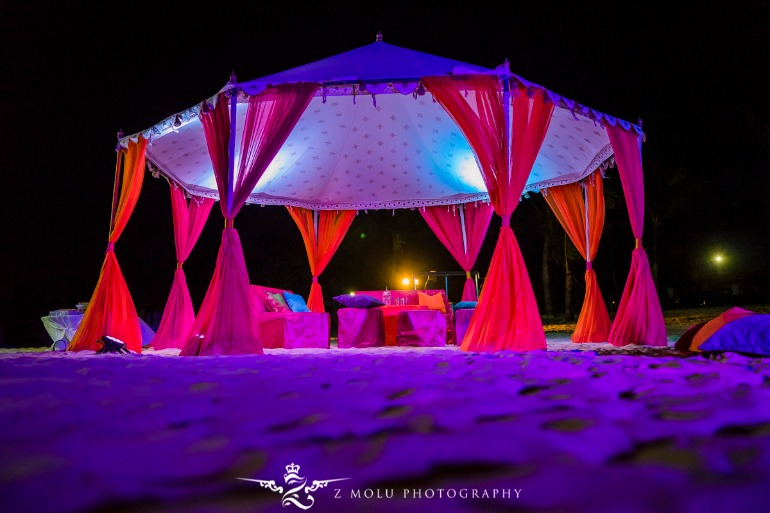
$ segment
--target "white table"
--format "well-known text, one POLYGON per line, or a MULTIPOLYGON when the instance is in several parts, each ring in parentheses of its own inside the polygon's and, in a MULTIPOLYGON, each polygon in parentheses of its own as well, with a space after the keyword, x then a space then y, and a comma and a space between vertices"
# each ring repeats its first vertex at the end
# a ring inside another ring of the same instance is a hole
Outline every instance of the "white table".
MULTIPOLYGON (((83 317, 83 313, 74 313, 63 315, 54 315, 46 316, 41 318, 45 328, 53 342, 50 348, 53 351, 65 351, 76 331, 83 317)), ((142 346, 148 345, 156 333, 145 323, 143 319, 139 318, 141 334, 142 334, 142 346)))

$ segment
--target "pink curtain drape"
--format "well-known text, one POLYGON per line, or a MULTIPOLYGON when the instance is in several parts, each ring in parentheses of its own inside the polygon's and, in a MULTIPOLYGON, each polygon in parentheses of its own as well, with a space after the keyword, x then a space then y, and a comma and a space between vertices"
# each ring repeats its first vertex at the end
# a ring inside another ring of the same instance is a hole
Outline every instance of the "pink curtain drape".
POLYGON ((477 301, 476 285, 471 277, 470 271, 475 263, 484 240, 494 210, 491 204, 474 202, 459 205, 455 207, 439 206, 431 206, 419 210, 422 216, 432 230, 466 273, 466 279, 461 297, 462 301, 477 301))
POLYGON ((195 316, 183 266, 199 237, 214 203, 214 199, 193 196, 188 203, 183 189, 173 181, 169 181, 174 231, 174 236, 177 264, 172 285, 159 327, 150 344, 153 349, 158 350, 169 348, 182 348, 193 324, 195 316))
POLYGON ((129 350, 141 353, 142 341, 140 325, 136 309, 114 252, 114 246, 130 218, 140 194, 144 176, 146 140, 140 135, 137 142, 129 141, 127 149, 119 149, 117 158, 115 186, 117 189, 123 156, 125 154, 119 200, 113 212, 106 253, 97 284, 82 320, 73 338, 68 346, 67 351, 98 350, 103 346, 98 342, 104 336, 111 336, 124 342, 129 350))
POLYGON ((356 214, 356 210, 347 210, 335 211, 329 210, 315 211, 299 207, 286 207, 289 213, 297 225, 302 235, 308 258, 312 278, 312 282, 307 303, 309 309, 314 312, 325 312, 322 289, 318 282, 318 278, 327 266, 342 241, 354 219, 356 214))
POLYGON ((596 254, 603 229, 605 212, 602 175, 597 170, 581 182, 552 187, 543 191, 543 196, 575 246, 586 261, 585 283, 586 289, 583 304, 572 339, 575 343, 594 342, 607 342, 611 324, 604 300, 600 290, 592 262, 596 254))
POLYGON ((476 155, 495 213, 502 218, 501 230, 479 300, 461 345, 464 351, 530 350, 546 349, 546 341, 537 305, 522 255, 510 225, 510 218, 519 200, 547 130, 554 107, 542 89, 529 89, 514 83, 513 94, 502 91, 497 77, 488 75, 470 75, 449 77, 425 77, 422 82, 458 125, 476 155))
POLYGON ((608 340, 613 346, 622 346, 630 344, 658 346, 667 346, 667 336, 661 307, 652 277, 646 252, 642 246, 642 240, 644 217, 644 188, 641 152, 641 137, 632 129, 626 130, 619 123, 614 126, 606 126, 617 164, 629 215, 632 231, 635 238, 635 248, 632 252, 630 270, 608 340))
POLYGON ((216 179, 222 213, 225 219, 225 226, 213 276, 188 338, 180 354, 186 355, 237 354, 249 353, 262 354, 263 350, 251 305, 250 285, 239 235, 232 222, 254 187, 281 147, 318 89, 318 84, 296 83, 270 87, 261 93, 250 97, 244 122, 237 173, 235 169, 235 145, 236 101, 234 97, 228 102, 228 93, 221 93, 215 106, 210 112, 203 108, 201 117, 216 179))

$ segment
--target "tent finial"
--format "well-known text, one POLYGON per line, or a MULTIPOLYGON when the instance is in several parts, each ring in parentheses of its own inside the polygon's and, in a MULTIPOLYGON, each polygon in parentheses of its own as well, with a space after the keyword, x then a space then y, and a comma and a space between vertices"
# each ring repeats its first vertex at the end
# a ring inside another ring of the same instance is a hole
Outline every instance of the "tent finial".
POLYGON ((236 75, 234 71, 232 71, 230 77, 230 83, 234 85, 235 84, 237 83, 237 79, 236 75))
POLYGON ((382 35, 381 31, 378 31, 376 38, 376 42, 382 42, 382 35))

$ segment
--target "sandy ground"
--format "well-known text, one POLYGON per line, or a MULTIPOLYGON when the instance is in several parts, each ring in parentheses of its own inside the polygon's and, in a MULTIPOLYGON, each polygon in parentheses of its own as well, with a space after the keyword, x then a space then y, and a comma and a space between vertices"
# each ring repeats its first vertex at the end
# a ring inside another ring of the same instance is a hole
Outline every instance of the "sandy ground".
POLYGON ((669 348, 613 347, 603 344, 572 344, 563 326, 547 326, 548 350, 526 353, 469 354, 454 347, 305 350, 267 350, 263 356, 178 357, 176 350, 130 354, 63 353, 37 349, 0 351, 0 512, 46 513, 355 511, 378 512, 693 512, 768 512, 770 476, 770 360, 729 353, 718 359, 673 351, 675 339, 696 320, 684 313, 680 322, 670 322, 669 348))

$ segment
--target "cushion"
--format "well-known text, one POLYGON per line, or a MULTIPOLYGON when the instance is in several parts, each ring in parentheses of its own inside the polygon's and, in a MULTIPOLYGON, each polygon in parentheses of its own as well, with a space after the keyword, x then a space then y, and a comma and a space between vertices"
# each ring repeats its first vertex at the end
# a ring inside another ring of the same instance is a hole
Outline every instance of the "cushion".
POLYGON ((301 295, 292 293, 293 292, 285 291, 283 293, 283 298, 285 299, 286 303, 292 312, 311 312, 304 299, 301 295))
POLYGON ((695 335, 706 323, 705 321, 693 325, 688 328, 680 337, 675 343, 675 350, 682 351, 690 351, 691 344, 693 339, 695 335))
POLYGON ((704 324, 694 335, 690 346, 690 350, 695 351, 699 351, 700 345, 712 335, 726 325, 735 320, 750 315, 755 315, 754 312, 738 307, 733 307, 704 324))
POLYGON ((704 352, 719 351, 728 351, 751 355, 770 356, 770 314, 752 314, 731 321, 716 331, 700 345, 699 349, 704 352))
POLYGON ((287 312, 292 312, 291 308, 287 305, 282 292, 268 292, 266 293, 268 304, 269 302, 271 311, 276 312, 282 313, 287 312))
POLYGON ((453 305, 453 308, 456 312, 456 310, 467 309, 472 309, 476 308, 477 304, 477 301, 461 301, 453 305))
POLYGON ((292 292, 286 290, 263 286, 257 285, 251 285, 253 295, 257 297, 264 307, 264 311, 269 312, 291 312, 290 308, 285 303, 285 299, 283 307, 278 304, 276 311, 276 301, 269 298, 268 293, 276 293, 281 295, 285 292, 292 292))
POLYGON ((429 310, 436 310, 440 311, 446 315, 446 306, 444 300, 443 295, 439 293, 431 295, 422 292, 418 292, 418 297, 419 305, 423 306, 427 306, 429 310))
POLYGON ((345 307, 352 308, 371 308, 385 305, 383 302, 371 296, 364 294, 345 294, 336 296, 333 299, 345 307))

